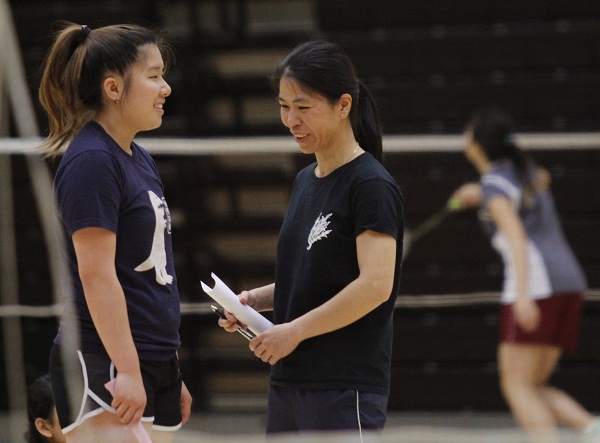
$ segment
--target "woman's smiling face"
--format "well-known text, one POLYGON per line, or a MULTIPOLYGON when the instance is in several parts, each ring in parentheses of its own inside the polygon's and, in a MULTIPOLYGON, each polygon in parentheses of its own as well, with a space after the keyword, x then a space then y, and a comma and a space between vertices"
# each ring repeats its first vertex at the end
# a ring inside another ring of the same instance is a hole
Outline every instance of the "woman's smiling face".
POLYGON ((326 98, 303 86, 293 78, 283 76, 279 84, 279 93, 280 115, 283 123, 291 132, 303 153, 315 153, 331 146, 338 136, 342 128, 340 117, 336 105, 331 103, 326 98))
POLYGON ((161 126, 164 113, 163 106, 166 98, 171 92, 171 88, 163 77, 164 65, 160 50, 154 45, 149 45, 142 50, 146 53, 139 61, 132 66, 129 76, 130 80, 130 86, 123 98, 123 114, 129 121, 127 123, 138 132, 154 129, 161 126))

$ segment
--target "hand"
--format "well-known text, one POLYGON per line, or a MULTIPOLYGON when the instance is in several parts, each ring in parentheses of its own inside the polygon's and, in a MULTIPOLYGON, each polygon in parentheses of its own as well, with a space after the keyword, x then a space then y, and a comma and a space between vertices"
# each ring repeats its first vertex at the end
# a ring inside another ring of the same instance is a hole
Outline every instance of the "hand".
POLYGON ((276 325, 256 337, 250 341, 249 346, 256 356, 265 362, 274 365, 281 359, 292 353, 297 347, 301 340, 297 332, 290 322, 285 324, 276 325))
MULTIPOLYGON (((229 332, 236 332, 239 326, 247 330, 247 325, 240 323, 238 319, 230 312, 225 310, 224 313, 227 318, 218 320, 218 325, 222 327, 229 332)), ((251 291, 242 291, 238 296, 239 301, 243 304, 245 304, 255 309, 256 303, 256 298, 255 294, 251 291)))
POLYGON ((252 290, 248 291, 242 291, 238 296, 240 302, 249 306, 256 310, 256 306, 257 302, 256 295, 252 290))
POLYGON ((541 316, 539 308, 533 300, 523 297, 518 297, 514 304, 514 312, 517 323, 524 332, 530 333, 535 331, 539 326, 541 320, 541 316))
POLYGON ((119 419, 120 422, 126 425, 132 425, 138 423, 141 419, 146 406, 147 399, 145 390, 141 376, 141 374, 132 375, 118 372, 116 378, 114 389, 113 400, 110 405, 115 409, 115 414, 119 419))
POLYGON ((482 191, 481 186, 477 183, 466 183, 461 186, 452 194, 451 199, 454 203, 454 210, 461 210, 476 207, 480 205, 482 201, 482 191))
POLYGON ((182 416, 182 425, 184 425, 189 419, 191 415, 192 397, 184 382, 182 384, 180 400, 182 416))

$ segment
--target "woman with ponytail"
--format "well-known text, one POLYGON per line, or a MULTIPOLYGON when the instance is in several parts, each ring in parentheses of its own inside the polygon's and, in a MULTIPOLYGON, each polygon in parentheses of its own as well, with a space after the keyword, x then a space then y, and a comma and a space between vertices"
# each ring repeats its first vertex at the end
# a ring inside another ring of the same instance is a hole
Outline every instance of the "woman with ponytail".
POLYGON ((170 53, 160 37, 148 29, 133 25, 115 25, 96 29, 67 23, 57 36, 48 54, 38 96, 48 115, 50 132, 43 146, 49 157, 55 157, 66 147, 55 177, 54 192, 60 216, 66 230, 73 299, 63 316, 50 358, 50 372, 59 421, 68 442, 137 442, 131 426, 141 421, 154 442, 171 442, 175 431, 190 417, 191 399, 180 374, 178 358, 180 314, 178 289, 173 260, 169 211, 156 165, 146 151, 133 140, 137 133, 161 126, 166 101, 172 90, 163 77, 170 53), (109 381, 113 382, 114 396, 104 387, 109 381))
POLYGON ((480 183, 463 185, 452 195, 464 208, 480 206, 480 217, 494 247, 502 257, 505 267, 501 306, 500 343, 498 349, 499 372, 502 392, 516 420, 530 434, 534 442, 553 443, 558 441, 557 428, 560 423, 583 431, 585 442, 600 442, 600 423, 571 397, 562 391, 547 384, 563 352, 573 352, 577 346, 582 304, 582 294, 586 288, 586 278, 563 234, 549 188, 550 177, 547 171, 539 167, 519 150, 513 136, 513 125, 509 116, 501 110, 488 110, 475 115, 465 127, 466 156, 481 175, 480 183))
MULTIPOLYGON (((240 300, 258 311, 273 310, 275 326, 251 340, 250 347, 257 357, 272 365, 268 402, 267 433, 327 430, 343 430, 360 433, 364 429, 382 429, 385 423, 390 377, 393 309, 399 286, 403 228, 403 200, 397 184, 381 164, 382 150, 381 131, 373 98, 357 77, 352 64, 336 45, 325 42, 308 42, 298 46, 281 62, 272 79, 279 103, 282 122, 290 131, 303 154, 315 156, 316 161, 298 173, 295 180, 289 205, 279 236, 275 283, 240 293, 240 300)), ((226 319, 219 320, 220 325, 230 331, 236 331, 237 321, 229 312, 226 319)))

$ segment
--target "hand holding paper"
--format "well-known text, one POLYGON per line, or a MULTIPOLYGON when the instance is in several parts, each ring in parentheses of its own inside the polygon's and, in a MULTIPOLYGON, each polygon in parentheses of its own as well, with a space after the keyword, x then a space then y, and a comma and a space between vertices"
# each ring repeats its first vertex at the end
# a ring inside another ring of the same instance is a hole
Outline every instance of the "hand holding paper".
POLYGON ((254 309, 240 302, 236 294, 213 273, 211 275, 215 282, 214 288, 212 289, 202 282, 201 283, 204 292, 212 298, 225 309, 233 314, 239 321, 244 323, 253 333, 257 335, 271 328, 274 324, 271 322, 254 309))

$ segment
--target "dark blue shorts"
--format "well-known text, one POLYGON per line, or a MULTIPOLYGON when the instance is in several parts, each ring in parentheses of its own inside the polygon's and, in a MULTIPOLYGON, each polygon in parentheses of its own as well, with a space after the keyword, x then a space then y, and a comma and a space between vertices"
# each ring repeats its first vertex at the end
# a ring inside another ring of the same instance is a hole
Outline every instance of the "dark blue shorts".
POLYGON ((382 430, 385 425, 388 395, 352 390, 305 389, 272 385, 269 389, 266 434, 285 432, 316 431, 330 431, 334 430, 345 431, 382 430))
MULTIPOLYGON (((112 396, 103 385, 116 377, 116 368, 107 356, 78 352, 67 357, 73 362, 72 366, 63 364, 63 348, 54 344, 50 357, 50 375, 59 421, 65 434, 88 419, 105 411, 115 412, 111 406, 112 396)), ((141 421, 153 423, 153 428, 165 431, 175 431, 181 427, 182 419, 180 402, 182 385, 182 377, 179 370, 179 360, 175 357, 166 361, 155 361, 139 360, 148 402, 141 421)))

